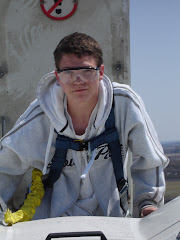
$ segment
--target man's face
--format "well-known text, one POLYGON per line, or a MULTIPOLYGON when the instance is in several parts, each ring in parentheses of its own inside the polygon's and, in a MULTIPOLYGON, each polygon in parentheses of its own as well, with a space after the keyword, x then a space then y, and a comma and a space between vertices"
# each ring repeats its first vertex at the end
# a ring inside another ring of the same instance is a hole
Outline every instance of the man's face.
MULTIPOLYGON (((82 72, 87 70, 78 70, 66 71, 59 74, 60 78, 58 79, 57 79, 67 97, 67 100, 81 103, 83 102, 92 103, 96 103, 98 99, 99 82, 102 80, 104 72, 104 65, 101 65, 99 70, 92 70, 93 74, 91 77, 84 77, 87 75, 82 72), (63 76, 69 75, 69 73, 72 73, 72 81, 67 82, 62 80, 63 76)), ((96 59, 92 56, 84 56, 80 58, 73 54, 64 54, 61 59, 59 66, 60 71, 61 70, 73 68, 81 68, 86 67, 97 68, 97 63, 96 59)))

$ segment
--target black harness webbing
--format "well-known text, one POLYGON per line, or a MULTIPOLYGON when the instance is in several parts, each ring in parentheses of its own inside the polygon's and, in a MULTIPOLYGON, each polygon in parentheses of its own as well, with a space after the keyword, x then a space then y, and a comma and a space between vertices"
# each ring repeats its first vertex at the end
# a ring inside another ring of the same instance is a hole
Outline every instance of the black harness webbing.
POLYGON ((48 187, 52 188, 54 183, 58 180, 62 171, 66 158, 67 150, 70 149, 78 151, 88 150, 88 143, 90 143, 91 152, 92 151, 99 146, 105 143, 108 143, 109 150, 110 152, 114 170, 114 172, 118 189, 121 195, 127 188, 126 180, 124 179, 123 166, 121 151, 121 146, 119 140, 119 136, 117 131, 115 127, 114 107, 112 107, 108 119, 106 120, 105 127, 105 131, 97 137, 93 138, 88 141, 83 141, 75 139, 72 139, 68 137, 62 136, 58 134, 56 140, 56 147, 55 154, 52 160, 52 163, 48 177, 43 181, 45 189, 47 187, 48 187))

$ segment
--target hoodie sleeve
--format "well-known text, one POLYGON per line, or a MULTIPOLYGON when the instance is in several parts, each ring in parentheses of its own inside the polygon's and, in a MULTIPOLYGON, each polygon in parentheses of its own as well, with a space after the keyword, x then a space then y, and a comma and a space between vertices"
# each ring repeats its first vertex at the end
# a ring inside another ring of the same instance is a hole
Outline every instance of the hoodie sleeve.
MULTIPOLYGON (((3 201, 7 204, 7 202, 11 199, 17 188, 24 174, 29 168, 30 167, 28 161, 26 154, 25 156, 25 151, 24 142, 22 138, 22 129, 20 129, 17 134, 13 134, 4 138, 1 142, 0 157, 0 196, 3 201)), ((1 206, 2 204, 3 203, 0 203, 1 206)), ((3 208, 2 206, 0 207, 3 208)))
POLYGON ((133 179, 134 185, 134 216, 138 217, 142 209, 146 206, 152 205, 157 207, 161 206, 164 202, 165 185, 164 170, 163 170, 167 165, 169 160, 164 154, 162 147, 158 139, 156 132, 150 119, 146 111, 142 101, 139 97, 137 102, 131 101, 127 110, 126 133, 128 145, 134 156, 133 161, 131 168, 131 174, 133 179))
POLYGON ((131 174, 133 181, 134 185, 133 208, 133 217, 139 217, 141 210, 147 206, 154 206, 159 207, 164 203, 165 183, 164 172, 164 168, 169 164, 169 159, 165 156, 161 145, 158 139, 158 137, 150 118, 147 113, 143 102, 139 96, 128 86, 123 84, 114 84, 115 107, 116 113, 116 124, 120 134, 120 139, 126 152, 129 148, 133 155, 133 162, 131 168, 131 174))
MULTIPOLYGON (((44 166, 44 162, 49 134, 50 128, 50 122, 42 110, 37 103, 37 101, 34 101, 18 120, 15 125, 0 141, 0 196, 2 200, 6 203, 11 199, 20 183, 25 173, 33 168, 37 168, 42 171, 44 166)), ((51 145, 51 150, 49 154, 49 159, 52 159, 55 149, 55 144, 51 145)))

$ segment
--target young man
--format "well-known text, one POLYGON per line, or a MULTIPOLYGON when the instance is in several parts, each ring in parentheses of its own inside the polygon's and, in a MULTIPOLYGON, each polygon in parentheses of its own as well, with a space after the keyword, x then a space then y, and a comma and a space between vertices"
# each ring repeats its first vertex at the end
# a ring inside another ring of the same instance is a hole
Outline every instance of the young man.
MULTIPOLYGON (((1 140, 0 161, 0 190, 1 202, 7 203, 12 197, 25 172, 31 167, 41 170, 44 175, 45 194, 34 218, 43 218, 63 216, 115 216, 120 217, 125 215, 124 207, 127 203, 123 191, 127 187, 122 175, 119 189, 121 194, 119 195, 116 178, 121 171, 129 148, 136 157, 131 167, 131 173, 134 183, 134 215, 143 217, 154 211, 163 204, 165 185, 163 168, 167 165, 168 161, 158 140, 156 133, 140 98, 129 86, 111 82, 108 77, 104 75, 104 69, 101 46, 91 37, 81 33, 73 33, 62 39, 54 52, 56 70, 46 75, 41 79, 37 91, 37 98, 19 119, 13 129, 1 140), (114 162, 121 162, 114 166, 114 162)), ((124 167, 124 173, 128 170, 124 167)))

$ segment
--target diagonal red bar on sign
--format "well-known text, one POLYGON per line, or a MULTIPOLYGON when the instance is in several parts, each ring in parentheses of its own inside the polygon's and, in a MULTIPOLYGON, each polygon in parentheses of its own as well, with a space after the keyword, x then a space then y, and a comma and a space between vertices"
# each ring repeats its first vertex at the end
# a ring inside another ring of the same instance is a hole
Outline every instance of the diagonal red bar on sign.
POLYGON ((63 0, 59 0, 46 12, 49 14, 60 4, 63 0))

